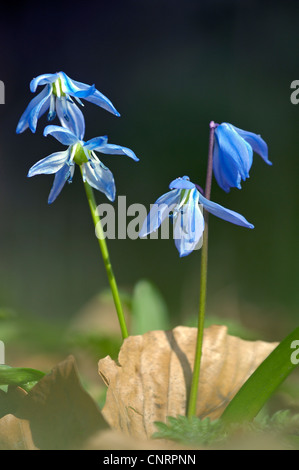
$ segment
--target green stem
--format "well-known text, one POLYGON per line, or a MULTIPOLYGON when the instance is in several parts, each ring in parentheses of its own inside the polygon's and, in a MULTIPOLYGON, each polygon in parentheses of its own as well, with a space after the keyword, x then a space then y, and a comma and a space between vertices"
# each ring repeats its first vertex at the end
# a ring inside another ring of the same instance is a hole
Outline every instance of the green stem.
MULTIPOLYGON (((187 412, 187 417, 190 418, 196 415, 196 409, 198 390, 200 371, 200 367, 202 355, 203 336, 204 330, 204 322, 206 301, 207 281, 208 257, 208 213, 204 210, 205 226, 203 236, 203 243, 201 251, 201 270, 200 291, 199 306, 198 323, 196 345, 193 372, 187 412)), ((211 120, 210 127, 208 161, 205 194, 206 199, 210 199, 212 178, 213 153, 214 135, 216 124, 211 120)))
POLYGON ((121 331, 123 339, 128 338, 128 333, 125 320, 118 289, 115 277, 113 271, 109 255, 109 253, 104 234, 100 218, 97 212, 97 207, 94 195, 93 190, 90 185, 86 182, 84 182, 84 186, 90 209, 95 228, 96 228, 97 236, 102 255, 108 278, 117 313, 121 331))

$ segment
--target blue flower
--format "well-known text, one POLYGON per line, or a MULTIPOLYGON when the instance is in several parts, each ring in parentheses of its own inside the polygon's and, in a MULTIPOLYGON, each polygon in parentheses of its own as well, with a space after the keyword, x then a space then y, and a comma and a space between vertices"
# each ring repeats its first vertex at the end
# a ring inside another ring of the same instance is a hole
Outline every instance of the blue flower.
POLYGON ((170 183, 169 188, 172 190, 161 196, 152 207, 145 221, 139 234, 141 238, 146 236, 150 233, 157 230, 163 221, 167 216, 171 216, 174 224, 174 234, 175 244, 181 257, 189 255, 196 247, 200 242, 204 229, 204 217, 199 204, 202 204, 203 208, 212 214, 220 218, 235 224, 252 229, 254 226, 247 221, 243 216, 205 198, 198 189, 196 185, 191 182, 187 176, 176 179, 170 183))
POLYGON ((59 72, 54 74, 43 74, 33 79, 30 84, 30 90, 34 93, 39 85, 44 85, 43 90, 31 100, 29 104, 19 120, 16 131, 18 134, 23 132, 29 127, 34 134, 36 130, 38 120, 48 109, 48 121, 52 121, 57 115, 62 126, 68 128, 76 135, 81 138, 84 136, 85 128, 85 123, 83 115, 81 111, 72 98, 73 97, 77 102, 83 106, 80 97, 103 108, 115 115, 119 117, 119 114, 109 99, 97 90, 94 85, 90 86, 80 82, 71 79, 63 72, 59 72))
POLYGON ((268 158, 268 148, 266 142, 262 139, 260 135, 240 129, 228 123, 222 123, 215 128, 215 137, 213 153, 213 171, 218 184, 224 191, 229 192, 231 187, 235 187, 241 190, 241 180, 245 181, 249 177, 249 173, 253 160, 253 151, 259 154, 268 165, 272 165, 268 158))
POLYGON ((133 151, 125 147, 113 144, 108 144, 107 136, 97 137, 85 142, 68 129, 60 126, 50 125, 44 129, 44 136, 51 135, 64 145, 68 146, 67 150, 54 153, 39 161, 31 167, 28 173, 28 178, 40 174, 55 174, 54 182, 48 198, 48 204, 52 203, 58 196, 65 185, 66 181, 71 182, 75 171, 75 162, 82 167, 83 181, 87 181, 89 185, 105 194, 109 200, 113 201, 115 198, 115 184, 112 172, 100 161, 94 151, 106 154, 113 154, 126 155, 136 161, 139 160, 133 151))

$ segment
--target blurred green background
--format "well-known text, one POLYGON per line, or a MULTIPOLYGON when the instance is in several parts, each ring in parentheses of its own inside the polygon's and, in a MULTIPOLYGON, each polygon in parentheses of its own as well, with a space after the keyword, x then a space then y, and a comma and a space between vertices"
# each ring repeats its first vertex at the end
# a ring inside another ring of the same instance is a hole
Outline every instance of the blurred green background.
MULTIPOLYGON (((46 204, 53 177, 45 176, 26 179, 27 170, 38 160, 62 148, 58 142, 41 136, 47 118, 39 120, 36 136, 29 131, 17 136, 15 130, 18 120, 32 96, 29 89, 30 80, 37 75, 62 70, 74 79, 92 84, 108 96, 121 114, 119 119, 89 103, 85 105, 86 139, 107 134, 111 142, 132 148, 141 160, 138 164, 126 158, 103 156, 102 160, 114 173, 118 195, 127 195, 127 205, 137 202, 148 206, 166 191, 171 179, 188 174, 192 180, 204 187, 210 120, 230 122, 238 127, 261 134, 268 144, 271 168, 255 153, 250 179, 243 183, 243 191, 233 190, 227 195, 213 182, 211 199, 242 214, 256 226, 254 230, 246 230, 215 218, 210 219, 209 264, 207 320, 216 318, 223 322, 232 321, 258 332, 258 337, 276 342, 298 325, 299 290, 298 209, 299 204, 298 181, 299 107, 290 103, 290 82, 299 78, 298 55, 298 1, 268 1, 172 0, 112 1, 51 3, 49 7, 39 2, 25 2, 17 8, 7 5, 0 15, 0 34, 1 79, 5 84, 5 105, 0 105, 0 305, 3 318, 17 318, 28 323, 21 335, 34 343, 40 339, 40 348, 46 348, 46 339, 34 332, 40 322, 52 325, 55 338, 59 339, 61 325, 72 323, 93 297, 108 287, 78 168, 72 185, 67 185, 52 207, 46 204)), ((128 240, 109 240, 109 247, 116 277, 123 292, 130 296, 139 279, 150 279, 164 298, 170 316, 170 326, 192 323, 197 311, 200 268, 200 251, 180 260, 172 240, 128 240)), ((107 318, 97 311, 98 331, 105 331, 107 318)), ((8 358, 17 366, 15 352, 7 339, 8 358)), ((97 193, 97 203, 107 202, 102 194, 97 193)))

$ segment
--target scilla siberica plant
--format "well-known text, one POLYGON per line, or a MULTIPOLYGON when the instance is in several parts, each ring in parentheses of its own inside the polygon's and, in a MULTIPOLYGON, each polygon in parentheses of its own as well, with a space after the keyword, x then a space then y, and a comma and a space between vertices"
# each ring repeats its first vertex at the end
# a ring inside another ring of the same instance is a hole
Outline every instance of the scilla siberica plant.
POLYGON ((202 350, 206 298, 208 257, 208 212, 229 222, 249 228, 255 228, 243 216, 233 211, 226 209, 210 200, 213 170, 216 179, 220 187, 227 192, 233 187, 241 188, 240 181, 249 177, 249 171, 251 167, 253 151, 258 152, 267 163, 272 164, 268 159, 268 147, 264 140, 259 136, 250 132, 244 131, 226 123, 220 125, 211 120, 210 127, 207 171, 205 191, 203 196, 200 186, 191 182, 188 177, 178 178, 170 184, 171 191, 163 195, 157 200, 144 223, 139 236, 144 237, 149 233, 158 229, 164 219, 170 212, 174 222, 174 235, 176 246, 181 257, 188 255, 194 250, 202 234, 203 238, 201 260, 201 274, 197 338, 193 372, 187 414, 190 418, 196 415, 196 408, 202 350), (203 216, 200 210, 199 203, 203 206, 203 216))
POLYGON ((81 98, 89 101, 120 117, 120 115, 109 99, 97 90, 94 85, 90 86, 71 79, 63 72, 52 74, 43 74, 32 80, 30 84, 30 90, 34 93, 39 85, 44 85, 43 90, 32 99, 21 117, 17 126, 16 132, 21 133, 29 127, 32 132, 36 131, 38 119, 48 110, 48 121, 52 121, 57 116, 60 121, 61 126, 50 125, 45 128, 44 135, 51 135, 68 148, 64 151, 57 152, 39 161, 29 169, 28 176, 31 177, 40 174, 55 174, 54 182, 48 200, 50 204, 57 198, 67 181, 71 183, 76 163, 80 168, 85 190, 94 224, 97 228, 98 239, 115 305, 123 338, 129 336, 120 299, 119 292, 113 271, 108 250, 97 209, 93 188, 103 192, 109 200, 113 201, 115 197, 115 184, 112 172, 100 161, 95 152, 124 155, 128 156, 135 161, 139 160, 133 151, 125 147, 113 144, 108 144, 107 136, 96 137, 85 142, 83 138, 85 133, 85 120, 82 112, 72 98, 82 106, 81 98))
MULTIPOLYGON (((123 338, 129 336, 103 230, 97 211, 93 188, 103 192, 111 202, 115 197, 115 183, 112 173, 99 159, 95 153, 126 155, 135 161, 139 160, 132 150, 122 146, 108 143, 107 135, 84 141, 85 129, 85 122, 83 114, 77 104, 82 105, 81 98, 91 102, 119 117, 119 114, 109 99, 99 92, 95 87, 70 79, 63 71, 53 74, 45 74, 33 79, 30 85, 31 92, 35 92, 39 85, 44 86, 43 90, 32 99, 21 117, 17 127, 17 134, 29 128, 34 134, 38 120, 48 109, 48 120, 51 121, 57 116, 62 126, 50 125, 45 128, 44 135, 51 135, 68 148, 50 155, 39 161, 29 169, 28 177, 40 174, 55 174, 54 183, 49 196, 49 203, 53 202, 60 193, 66 182, 71 182, 76 164, 80 167, 86 193, 104 262, 118 317, 123 338)), ((139 236, 144 237, 153 231, 157 230, 166 217, 170 216, 174 223, 175 243, 181 257, 191 255, 202 236, 201 265, 201 274, 197 336, 193 375, 187 413, 189 417, 195 415, 202 349, 207 280, 208 242, 208 212, 241 227, 254 228, 243 216, 210 200, 213 171, 220 188, 227 192, 233 187, 241 188, 240 182, 249 177, 254 151, 260 154, 266 163, 270 165, 267 144, 259 135, 245 131, 227 123, 216 124, 211 120, 210 127, 206 184, 204 193, 198 185, 193 183, 186 176, 173 180, 170 185, 170 191, 158 198, 144 223, 139 236)))

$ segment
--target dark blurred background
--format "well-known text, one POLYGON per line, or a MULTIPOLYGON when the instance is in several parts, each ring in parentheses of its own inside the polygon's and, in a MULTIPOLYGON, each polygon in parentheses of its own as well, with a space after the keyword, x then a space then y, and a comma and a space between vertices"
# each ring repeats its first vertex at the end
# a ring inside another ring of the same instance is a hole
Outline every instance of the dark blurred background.
MULTIPOLYGON (((132 148, 140 158, 139 164, 127 158, 103 156, 102 160, 114 173, 118 195, 127 195, 127 205, 137 202, 148 206, 168 189, 169 182, 178 176, 189 175, 192 181, 204 186, 210 120, 230 122, 238 127, 261 134, 268 144, 273 167, 268 167, 256 153, 250 179, 243 183, 243 191, 233 190, 227 195, 213 181, 212 200, 241 213, 256 226, 254 230, 247 230, 211 217, 209 246, 208 315, 224 318, 236 318, 252 328, 260 328, 268 339, 278 340, 298 324, 299 290, 298 210, 299 132, 299 107, 290 103, 290 83, 299 77, 298 50, 298 21, 299 5, 297 1, 145 0, 117 1, 104 2, 26 2, 1 8, 0 27, 1 80, 5 83, 5 105, 0 105, 0 260, 0 307, 14 310, 20 315, 33 315, 55 321, 69 320, 97 293, 108 286, 78 168, 72 185, 67 186, 53 205, 47 206, 47 197, 53 181, 52 175, 26 179, 27 170, 38 160, 62 148, 54 139, 41 136, 47 117, 39 120, 36 136, 28 130, 20 135, 14 134, 17 122, 32 96, 29 87, 30 79, 41 74, 63 70, 73 79, 93 84, 110 99, 121 114, 118 118, 85 101, 86 139, 108 133, 109 141, 132 148)), ((120 287, 129 293, 140 277, 152 280, 164 296, 170 312, 173 326, 190 321, 197 311, 200 268, 200 251, 180 260, 172 240, 127 240, 108 240, 115 273, 120 287)), ((101 193, 97 193, 97 203, 107 202, 101 193)))

